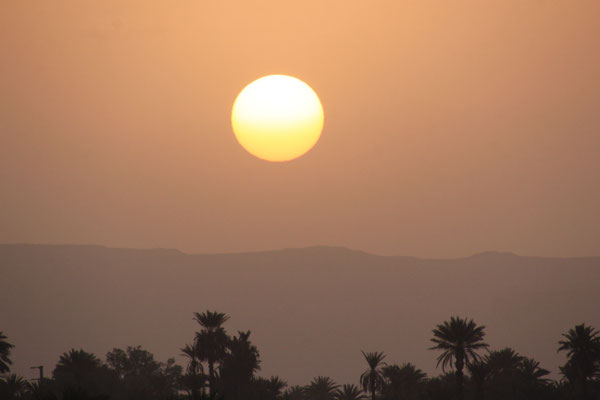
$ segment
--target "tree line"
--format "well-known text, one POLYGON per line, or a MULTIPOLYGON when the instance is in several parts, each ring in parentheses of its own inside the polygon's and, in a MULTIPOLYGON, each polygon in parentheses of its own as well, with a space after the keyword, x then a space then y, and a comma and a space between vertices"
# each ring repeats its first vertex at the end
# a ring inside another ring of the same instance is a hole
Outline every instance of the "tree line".
POLYGON ((278 376, 266 378, 259 375, 261 362, 260 353, 250 339, 251 331, 240 331, 230 336, 223 327, 229 318, 226 314, 214 311, 193 314, 200 328, 191 341, 180 349, 187 360, 185 367, 178 365, 172 357, 165 362, 156 361, 150 352, 138 346, 112 350, 107 353, 104 361, 87 351, 73 349, 61 355, 50 377, 30 382, 10 371, 12 345, 0 331, 0 400, 291 400, 529 400, 600 400, 600 333, 593 327, 581 324, 569 329, 558 342, 557 351, 565 353, 567 360, 560 368, 560 379, 549 380, 549 371, 541 367, 539 362, 520 354, 512 348, 490 349, 485 340, 485 327, 467 318, 453 317, 433 328, 430 350, 438 352, 437 365, 443 371, 440 375, 430 377, 410 362, 388 364, 384 352, 362 352, 366 368, 355 383, 338 384, 328 376, 317 376, 304 386, 290 386, 278 376))

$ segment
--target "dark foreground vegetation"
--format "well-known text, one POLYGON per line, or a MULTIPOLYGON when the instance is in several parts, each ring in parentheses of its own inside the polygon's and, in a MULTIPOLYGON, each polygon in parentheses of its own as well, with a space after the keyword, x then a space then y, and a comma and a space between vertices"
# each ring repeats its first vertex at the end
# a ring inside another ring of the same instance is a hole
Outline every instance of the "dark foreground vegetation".
POLYGON ((12 343, 0 331, 0 400, 24 399, 58 400, 213 400, 448 400, 553 399, 600 400, 600 337, 598 331, 584 324, 578 325, 562 335, 556 350, 565 354, 568 360, 560 369, 560 381, 548 379, 549 371, 542 368, 536 360, 521 355, 511 348, 492 350, 485 342, 485 327, 465 318, 453 317, 433 329, 431 350, 436 351, 438 365, 442 370, 441 376, 429 377, 411 363, 387 363, 384 352, 362 352, 365 362, 365 370, 357 379, 358 384, 338 384, 328 377, 318 376, 304 386, 289 386, 280 377, 260 378, 260 353, 251 341, 249 331, 228 335, 223 325, 229 318, 223 313, 208 311, 194 314, 200 328, 191 342, 180 349, 188 361, 185 368, 175 364, 174 358, 161 363, 149 352, 139 347, 111 350, 104 361, 86 351, 72 349, 61 356, 50 377, 30 382, 10 372, 12 343))

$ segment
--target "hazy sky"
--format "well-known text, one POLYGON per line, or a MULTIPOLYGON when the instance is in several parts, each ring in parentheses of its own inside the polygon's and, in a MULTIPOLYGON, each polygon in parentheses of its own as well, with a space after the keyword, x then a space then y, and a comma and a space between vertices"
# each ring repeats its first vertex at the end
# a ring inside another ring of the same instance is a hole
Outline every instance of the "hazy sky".
POLYGON ((346 246, 378 253, 437 257, 458 256, 491 249, 534 255, 597 255, 600 232, 600 23, 600 1, 540 0, 465 1, 322 1, 282 2, 274 1, 96 1, 2 1, 0 12, 0 242, 89 243, 131 247, 172 247, 194 252, 240 251, 325 244, 346 246), (231 106, 240 89, 260 76, 278 73, 295 76, 307 82, 319 94, 325 111, 325 128, 320 141, 310 153, 290 163, 274 164, 254 158, 237 144, 230 126, 231 106))

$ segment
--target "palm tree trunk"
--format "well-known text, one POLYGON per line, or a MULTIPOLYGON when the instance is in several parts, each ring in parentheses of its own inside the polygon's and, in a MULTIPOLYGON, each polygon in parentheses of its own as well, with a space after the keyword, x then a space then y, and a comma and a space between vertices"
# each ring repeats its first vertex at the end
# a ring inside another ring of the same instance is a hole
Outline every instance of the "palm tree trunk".
POLYGON ((200 396, 199 392, 200 392, 198 383, 199 379, 199 376, 196 370, 193 372, 192 393, 192 399, 195 400, 199 400, 200 396))
POLYGON ((457 357, 455 365, 456 367, 457 392, 457 399, 460 400, 464 400, 463 373, 464 361, 461 357, 457 357))
POLYGON ((214 379, 214 364, 212 360, 209 360, 208 364, 209 370, 209 389, 210 393, 209 394, 211 399, 215 399, 214 379))
POLYGON ((588 399, 587 388, 587 379, 586 377, 582 377, 581 380, 581 399, 586 400, 588 399))
POLYGON ((456 373, 457 383, 457 399, 460 400, 464 400, 464 396, 463 379, 463 373, 461 368, 459 371, 458 369, 456 373))

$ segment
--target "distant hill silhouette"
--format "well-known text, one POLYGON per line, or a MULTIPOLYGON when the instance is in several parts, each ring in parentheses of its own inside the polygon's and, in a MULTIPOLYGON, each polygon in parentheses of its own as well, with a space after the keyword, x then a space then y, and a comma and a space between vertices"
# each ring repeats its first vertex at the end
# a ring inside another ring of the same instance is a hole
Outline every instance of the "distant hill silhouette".
POLYGON ((152 249, 148 250, 117 249, 98 246, 0 245, 0 327, 16 346, 13 352, 16 372, 33 377, 30 366, 44 364, 50 371, 61 353, 73 348, 82 348, 103 357, 112 348, 139 344, 154 352, 158 359, 179 355, 181 347, 192 339, 197 324, 192 319, 192 312, 215 308, 232 316, 225 326, 233 334, 238 329, 251 329, 253 342, 260 348, 264 375, 278 374, 292 384, 306 383, 317 374, 331 376, 339 382, 356 382, 364 367, 360 350, 386 352, 388 362, 411 362, 428 373, 435 373, 435 353, 429 350, 432 328, 452 315, 468 316, 487 326, 488 342, 492 348, 512 347, 522 354, 535 358, 555 374, 565 355, 555 353, 562 333, 581 321, 600 329, 600 257, 580 258, 523 257, 509 253, 487 252, 460 259, 427 259, 381 256, 335 247, 315 247, 250 253, 191 255, 175 250, 152 249))

